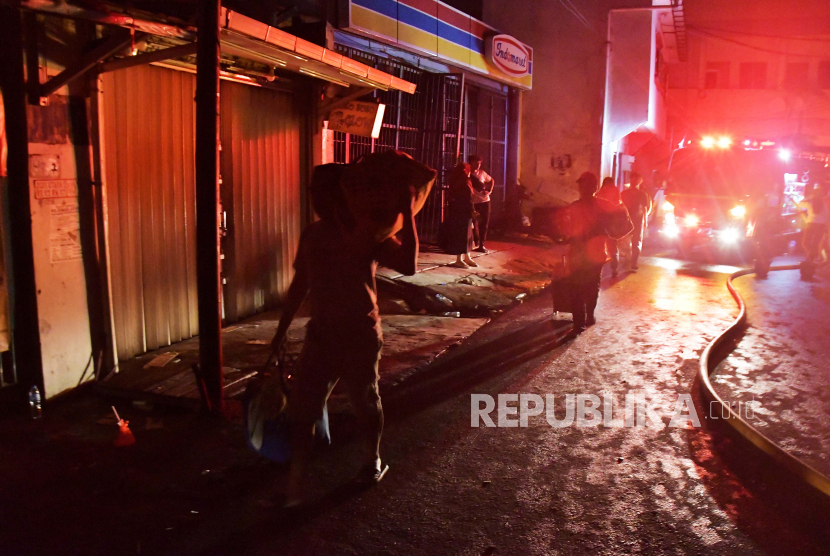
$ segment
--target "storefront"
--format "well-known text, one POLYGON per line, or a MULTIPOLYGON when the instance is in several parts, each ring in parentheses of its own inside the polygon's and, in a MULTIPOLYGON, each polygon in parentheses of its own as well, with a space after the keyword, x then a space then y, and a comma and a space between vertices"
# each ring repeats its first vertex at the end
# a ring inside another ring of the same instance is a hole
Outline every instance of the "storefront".
POLYGON ((10 164, 8 181, 12 199, 11 237, 18 250, 13 253, 15 325, 12 336, 18 370, 25 367, 26 374, 3 373, 4 381, 37 386, 46 398, 108 374, 136 355, 198 335, 200 360, 214 410, 222 405, 221 327, 278 305, 289 284, 300 231, 310 216, 305 187, 314 158, 312 137, 319 133, 320 116, 352 90, 364 94, 377 88, 405 99, 415 91, 415 84, 231 10, 220 9, 216 19, 205 16, 198 29, 167 16, 86 10, 68 5, 37 7, 38 12, 7 8, 3 13, 27 25, 9 23, 3 30, 19 40, 1 43, 8 60, 22 61, 26 42, 29 75, 38 79, 26 81, 20 66, 10 61, 2 82, 7 123, 11 116, 10 152, 29 165, 10 164), (218 82, 217 107, 204 97, 200 113, 199 71, 218 82), (204 29, 219 48, 200 59, 197 37, 204 29), (58 48, 52 34, 66 32, 74 48, 58 48), (325 83, 338 84, 339 97, 320 99, 325 83), (204 177, 215 161, 216 174, 204 177), (199 225, 216 218, 216 227, 199 225), (69 16, 84 24, 68 25, 69 16), (31 214, 31 221, 16 216, 31 214))
POLYGON ((366 153, 389 148, 400 149, 439 171, 438 184, 419 218, 421 240, 434 241, 442 218, 444 191, 449 171, 456 162, 475 154, 483 159, 483 167, 494 179, 496 187, 492 197, 496 216, 502 213, 508 196, 508 184, 516 185, 518 178, 509 176, 511 168, 517 176, 518 157, 519 91, 532 88, 532 48, 449 6, 433 0, 368 1, 352 0, 340 14, 339 29, 334 35, 335 49, 343 55, 418 84, 415 95, 407 96, 398 92, 378 90, 372 95, 386 106, 381 133, 377 139, 333 133, 332 162, 349 162, 366 153), (510 133, 511 123, 516 135, 510 133))

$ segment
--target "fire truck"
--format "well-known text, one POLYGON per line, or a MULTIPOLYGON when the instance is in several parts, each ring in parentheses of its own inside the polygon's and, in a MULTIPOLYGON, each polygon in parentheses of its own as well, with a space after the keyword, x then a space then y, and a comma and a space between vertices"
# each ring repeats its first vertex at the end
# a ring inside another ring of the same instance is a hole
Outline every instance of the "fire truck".
POLYGON ((766 247, 776 254, 785 250, 792 240, 798 240, 803 226, 798 204, 803 200, 808 189, 828 181, 828 154, 789 148, 772 140, 745 139, 735 145, 730 137, 704 137, 697 141, 684 141, 683 146, 672 153, 661 210, 663 217, 661 232, 665 239, 676 248, 681 257, 688 257, 694 249, 705 249, 710 256, 717 257, 727 254, 749 261, 754 258, 759 221, 766 227, 772 240, 766 247))

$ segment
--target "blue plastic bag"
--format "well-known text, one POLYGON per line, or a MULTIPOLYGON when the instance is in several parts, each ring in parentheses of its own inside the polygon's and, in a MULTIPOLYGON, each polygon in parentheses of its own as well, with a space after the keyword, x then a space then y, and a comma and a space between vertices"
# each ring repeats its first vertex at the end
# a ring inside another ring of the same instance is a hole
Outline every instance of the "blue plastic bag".
MULTIPOLYGON (((285 405, 275 416, 272 402, 263 386, 267 383, 262 380, 255 380, 248 386, 243 397, 243 408, 244 422, 248 445, 255 451, 267 459, 282 464, 290 459, 290 426, 285 405)), ((326 445, 330 445, 330 433, 327 406, 324 406, 322 417, 316 422, 315 433, 317 441, 326 445)), ((284 380, 280 379, 284 388, 284 380)))

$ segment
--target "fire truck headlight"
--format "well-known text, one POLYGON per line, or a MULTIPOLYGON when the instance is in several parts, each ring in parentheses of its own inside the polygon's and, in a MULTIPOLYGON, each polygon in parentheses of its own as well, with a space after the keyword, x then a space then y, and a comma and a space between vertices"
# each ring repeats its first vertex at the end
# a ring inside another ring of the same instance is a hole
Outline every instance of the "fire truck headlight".
POLYGON ((722 136, 718 138, 717 142, 717 146, 722 149, 724 149, 729 148, 732 144, 732 139, 726 136, 722 136))
POLYGON ((663 225, 661 230, 664 235, 670 238, 674 238, 678 237, 680 232, 676 222, 675 216, 673 212, 670 212, 665 214, 663 225))
POLYGON ((688 227, 697 227, 700 221, 699 217, 694 214, 690 214, 685 216, 684 220, 684 224, 688 227))
POLYGON ((721 242, 727 244, 733 244, 737 242, 740 238, 740 233, 738 229, 734 228, 726 228, 728 229, 721 230, 719 236, 721 242))
POLYGON ((715 138, 707 136, 701 139, 700 144, 703 148, 708 149, 709 149, 715 146, 716 142, 715 138))
POLYGON ((732 217, 737 218, 742 218, 746 216, 746 207, 742 205, 738 205, 733 207, 729 212, 732 217))

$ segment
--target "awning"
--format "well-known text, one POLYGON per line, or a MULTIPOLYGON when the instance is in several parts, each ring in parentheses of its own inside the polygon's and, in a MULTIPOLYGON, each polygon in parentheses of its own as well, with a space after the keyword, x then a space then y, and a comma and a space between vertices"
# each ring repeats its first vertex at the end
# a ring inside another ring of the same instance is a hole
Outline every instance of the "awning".
MULTIPOLYGON (((246 59, 276 69, 283 69, 317 78, 348 87, 391 89, 413 94, 417 88, 415 84, 376 69, 234 11, 223 8, 220 13, 220 50, 228 56, 246 59)), ((142 48, 140 56, 111 58, 112 52, 91 52, 75 66, 67 70, 53 90, 95 66, 101 72, 148 63, 189 71, 195 71, 194 58, 196 29, 158 14, 157 20, 138 18, 129 8, 101 3, 95 11, 68 3, 45 3, 34 0, 22 0, 19 7, 54 15, 88 20, 107 25, 119 26, 160 38, 165 46, 157 45, 151 50, 142 48)), ((241 70, 238 74, 231 70, 221 72, 223 78, 254 84, 261 84, 248 74, 259 75, 256 71, 241 70)), ((124 48, 116 42, 114 48, 124 48)))
POLYGON ((335 52, 233 11, 224 8, 220 15, 221 34, 220 39, 220 48, 223 53, 244 58, 318 78, 345 86, 373 87, 385 90, 392 89, 412 94, 417 90, 415 84, 376 69, 335 52))

